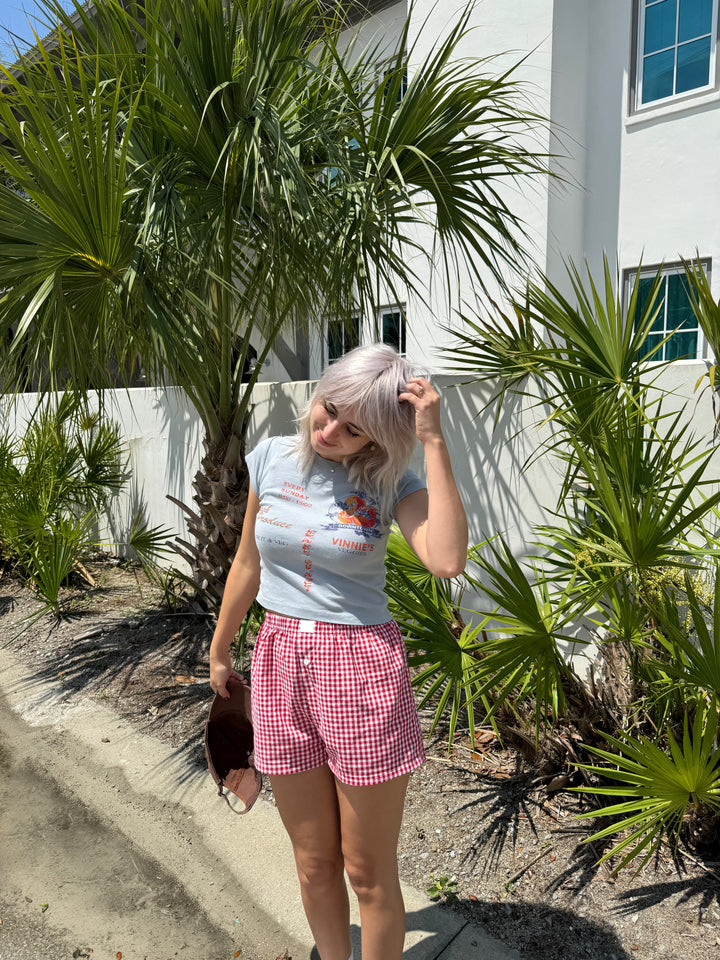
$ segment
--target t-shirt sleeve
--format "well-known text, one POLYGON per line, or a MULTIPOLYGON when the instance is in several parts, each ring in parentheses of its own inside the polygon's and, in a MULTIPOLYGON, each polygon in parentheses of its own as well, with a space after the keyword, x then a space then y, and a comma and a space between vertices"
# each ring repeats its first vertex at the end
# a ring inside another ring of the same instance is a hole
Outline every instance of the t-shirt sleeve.
POLYGON ((267 438, 259 443, 246 457, 246 461, 252 490, 259 499, 261 496, 263 478, 267 465, 269 459, 274 438, 267 438))
POLYGON ((426 488, 426 483, 411 470, 407 470, 401 479, 397 489, 395 500, 395 505, 404 498, 417 491, 426 488))

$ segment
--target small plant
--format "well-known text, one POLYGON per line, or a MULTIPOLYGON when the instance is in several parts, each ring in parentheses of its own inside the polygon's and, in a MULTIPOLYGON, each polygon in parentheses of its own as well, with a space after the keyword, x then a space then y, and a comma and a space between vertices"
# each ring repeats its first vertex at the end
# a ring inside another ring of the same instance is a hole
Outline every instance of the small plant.
POLYGON ((94 531, 97 513, 128 479, 118 427, 87 412, 83 400, 75 394, 67 393, 55 404, 48 402, 38 408, 30 420, 22 439, 15 439, 9 431, 0 439, 0 553, 44 600, 48 609, 59 615, 61 590, 78 568, 81 559, 97 547, 94 531))
MULTIPOLYGON (((71 584, 76 574, 88 579, 81 561, 102 546, 96 535, 98 515, 129 479, 123 443, 117 426, 88 411, 84 399, 68 391, 57 402, 47 401, 39 406, 28 423, 23 438, 16 438, 9 429, 0 435, 0 560, 13 568, 44 601, 44 606, 32 616, 30 623, 50 610, 58 617, 62 614, 62 591, 71 584)), ((166 549, 167 531, 148 527, 139 514, 132 526, 128 542, 141 560, 148 563, 166 549)))
POLYGON ((676 849, 683 823, 690 813, 720 813, 720 750, 716 737, 718 725, 717 702, 713 700, 709 705, 697 705, 691 733, 687 713, 683 719, 682 740, 678 741, 669 730, 666 749, 644 737, 635 738, 626 733, 617 738, 604 735, 613 752, 588 746, 589 750, 607 765, 582 765, 583 769, 614 784, 581 788, 584 793, 621 798, 621 802, 579 815, 579 819, 613 816, 617 818, 608 826, 589 837, 586 843, 620 834, 620 839, 603 856, 599 862, 622 855, 617 871, 643 853, 640 870, 652 856, 666 837, 676 849))
POLYGON ((454 903, 458 901, 457 889, 458 885, 457 880, 444 875, 436 877, 432 872, 429 878, 431 883, 427 888, 427 893, 430 898, 435 901, 442 900, 449 903, 454 903))
MULTIPOLYGON (((397 528, 393 527, 389 534, 386 564, 386 589, 390 612, 405 636, 409 664, 413 670, 412 684, 417 690, 419 707, 431 704, 436 708, 430 733, 445 715, 449 714, 448 749, 452 744, 459 720, 466 715, 472 736, 474 729, 475 710, 473 704, 478 696, 480 633, 482 626, 465 625, 461 616, 460 605, 466 581, 462 578, 447 580, 434 577, 414 554, 397 528)), ((485 701, 482 712, 489 706, 485 701)))

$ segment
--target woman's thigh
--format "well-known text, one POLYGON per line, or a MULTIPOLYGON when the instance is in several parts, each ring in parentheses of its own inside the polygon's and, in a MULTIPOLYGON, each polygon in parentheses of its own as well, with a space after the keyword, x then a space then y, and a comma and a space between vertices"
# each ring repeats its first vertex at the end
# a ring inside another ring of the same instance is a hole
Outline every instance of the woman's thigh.
POLYGON ((298 866, 311 870, 324 864, 342 863, 341 827, 335 777, 325 765, 295 774, 271 776, 271 785, 279 813, 292 842, 298 866))
POLYGON ((344 861, 350 879, 354 886, 381 886, 397 877, 397 844, 401 826, 409 774, 401 776, 375 785, 355 787, 336 781, 344 861))

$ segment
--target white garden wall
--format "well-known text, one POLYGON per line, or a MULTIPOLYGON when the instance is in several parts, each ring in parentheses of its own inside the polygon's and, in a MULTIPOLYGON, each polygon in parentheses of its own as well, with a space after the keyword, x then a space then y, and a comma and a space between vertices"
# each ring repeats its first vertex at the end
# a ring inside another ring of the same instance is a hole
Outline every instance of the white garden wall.
MULTIPOLYGON (((532 527, 549 519, 559 488, 561 470, 552 456, 533 457, 543 430, 544 413, 513 397, 507 397, 494 428, 495 409, 483 410, 489 390, 473 385, 455 386, 452 377, 440 376, 433 378, 443 394, 445 431, 457 480, 469 517, 472 543, 502 530, 519 556, 532 552, 532 527)), ((167 526, 174 534, 187 535, 182 512, 165 498, 168 493, 192 506, 192 479, 202 456, 202 431, 198 417, 178 387, 160 391, 141 388, 111 393, 106 400, 109 414, 120 423, 125 438, 133 477, 127 489, 115 502, 105 533, 108 539, 123 540, 136 511, 142 507, 150 524, 167 526)), ((310 395, 312 382, 262 383, 255 388, 252 420, 248 435, 248 450, 265 436, 293 433, 295 414, 310 395)), ((694 385, 706 370, 705 362, 679 361, 664 370, 660 382, 686 409, 698 436, 712 443, 713 415, 709 394, 694 394, 694 385)), ((10 428, 20 435, 37 402, 35 394, 22 395, 15 404, 0 400, 0 415, 4 407, 10 428)), ((412 465, 422 475, 423 466, 419 447, 412 465)), ((720 477, 720 465, 713 474, 720 477)))

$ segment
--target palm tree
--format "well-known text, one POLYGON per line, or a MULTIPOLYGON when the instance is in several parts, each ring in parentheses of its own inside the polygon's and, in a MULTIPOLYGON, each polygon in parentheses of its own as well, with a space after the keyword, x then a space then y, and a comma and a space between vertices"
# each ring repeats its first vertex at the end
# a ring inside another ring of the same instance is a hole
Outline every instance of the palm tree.
POLYGON ((40 383, 40 390, 109 386, 108 370, 126 376, 140 365, 150 383, 181 385, 203 421, 205 454, 195 479, 197 512, 188 511, 200 551, 184 545, 217 597, 241 530, 248 487, 244 450, 252 389, 267 356, 289 326, 375 304, 382 289, 424 293, 417 264, 440 262, 447 273, 464 260, 479 287, 523 261, 518 220, 501 196, 505 180, 544 174, 545 158, 527 147, 527 131, 540 120, 528 110, 512 75, 490 76, 487 61, 459 61, 456 51, 468 31, 469 9, 408 80, 408 24, 379 84, 376 75, 379 49, 340 48, 344 6, 308 0, 96 0, 90 13, 77 0, 70 14, 43 0, 52 32, 12 72, 4 69, 0 103, 0 262, 2 269, 0 340, 10 344, 0 359, 0 377, 9 391, 40 383), (433 249, 418 239, 418 225, 432 227, 433 249))
MULTIPOLYGON (((617 857, 617 870, 643 855, 643 864, 666 839, 675 847, 692 822, 715 829, 720 813, 720 712, 720 570, 716 519, 720 498, 711 464, 715 454, 657 379, 665 364, 652 362, 663 344, 645 347, 661 303, 660 274, 643 303, 636 284, 624 311, 620 285, 606 260, 600 282, 568 265, 571 300, 549 281, 529 284, 524 297, 494 318, 470 318, 446 357, 470 379, 493 383, 492 406, 512 390, 543 411, 550 436, 532 456, 553 453, 565 469, 552 524, 533 529, 535 560, 519 564, 499 534, 500 549, 491 542, 476 560, 484 577, 473 585, 494 606, 472 611, 497 637, 476 645, 472 696, 489 699, 493 709, 505 699, 516 709, 528 694, 535 700, 534 717, 518 708, 518 716, 547 737, 558 720, 577 729, 573 744, 561 731, 552 742, 567 745, 567 763, 584 771, 583 793, 613 798, 612 804, 581 816, 613 818, 587 841, 620 837, 601 859, 617 857), (600 664, 587 683, 570 675, 557 646, 574 642, 583 617, 597 629, 600 664)), ((712 334, 720 313, 701 269, 685 265, 698 322, 712 334)))

